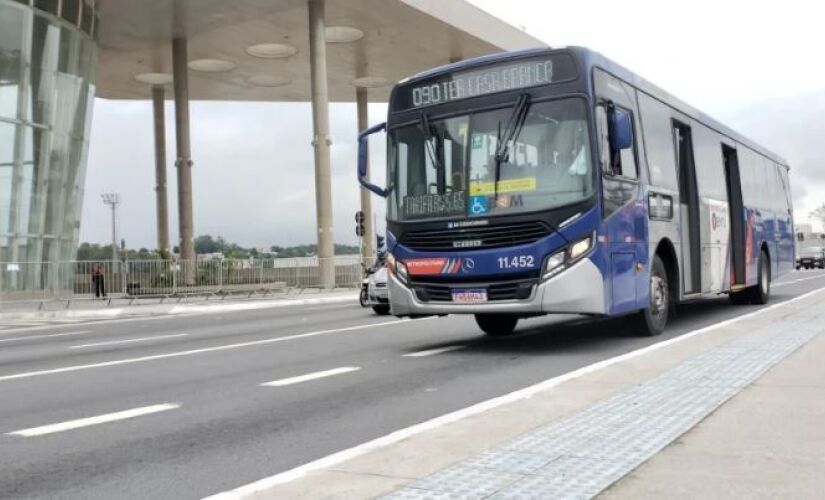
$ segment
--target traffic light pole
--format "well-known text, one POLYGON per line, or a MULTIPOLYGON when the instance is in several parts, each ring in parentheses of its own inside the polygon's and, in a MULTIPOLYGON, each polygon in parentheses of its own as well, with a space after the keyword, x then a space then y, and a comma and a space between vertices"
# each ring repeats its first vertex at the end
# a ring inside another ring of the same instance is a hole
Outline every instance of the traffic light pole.
POLYGON ((356 235, 359 239, 359 247, 361 250, 361 255, 362 267, 366 268, 371 259, 371 255, 365 254, 364 249, 369 239, 365 237, 365 226, 366 218, 363 211, 358 211, 355 215, 355 231, 356 235))

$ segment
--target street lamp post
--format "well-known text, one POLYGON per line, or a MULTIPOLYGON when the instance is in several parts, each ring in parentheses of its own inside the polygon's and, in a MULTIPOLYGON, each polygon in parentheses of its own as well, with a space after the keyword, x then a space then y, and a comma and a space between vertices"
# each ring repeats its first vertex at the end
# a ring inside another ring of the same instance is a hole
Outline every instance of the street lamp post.
POLYGON ((121 202, 120 193, 105 193, 101 195, 103 202, 111 207, 112 241, 112 258, 113 262, 118 262, 118 258, 116 217, 117 207, 121 202))

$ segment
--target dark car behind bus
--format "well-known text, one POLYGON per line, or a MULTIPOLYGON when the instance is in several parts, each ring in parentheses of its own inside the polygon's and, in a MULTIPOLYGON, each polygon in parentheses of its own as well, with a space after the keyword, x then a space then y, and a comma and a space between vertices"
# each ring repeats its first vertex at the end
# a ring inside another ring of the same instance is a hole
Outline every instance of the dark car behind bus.
POLYGON ((825 269, 825 248, 821 247, 809 247, 801 250, 796 263, 796 268, 799 269, 804 267, 806 269, 816 268, 825 269))

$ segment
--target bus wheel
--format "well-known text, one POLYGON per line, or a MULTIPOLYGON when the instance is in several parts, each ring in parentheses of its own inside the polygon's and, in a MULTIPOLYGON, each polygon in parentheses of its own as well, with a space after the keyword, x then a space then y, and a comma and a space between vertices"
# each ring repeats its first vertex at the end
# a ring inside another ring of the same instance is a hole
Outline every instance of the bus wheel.
POLYGON ((659 256, 655 255, 653 263, 650 278, 650 302, 649 306, 638 313, 637 323, 641 334, 644 336, 653 336, 658 335, 664 331, 668 318, 671 306, 670 301, 671 297, 667 273, 664 264, 659 256))
POLYGON ((758 266, 759 271, 757 284, 748 290, 749 297, 752 304, 762 305, 768 302, 770 294, 770 261, 766 252, 762 251, 760 254, 758 266))
POLYGON ((381 305, 376 305, 372 306, 373 311, 378 315, 388 315, 390 312, 390 307, 389 305, 379 304, 381 305))
POLYGON ((500 314, 476 314, 475 317, 477 324, 484 333, 489 336, 506 336, 512 334, 518 322, 518 317, 514 315, 500 314))

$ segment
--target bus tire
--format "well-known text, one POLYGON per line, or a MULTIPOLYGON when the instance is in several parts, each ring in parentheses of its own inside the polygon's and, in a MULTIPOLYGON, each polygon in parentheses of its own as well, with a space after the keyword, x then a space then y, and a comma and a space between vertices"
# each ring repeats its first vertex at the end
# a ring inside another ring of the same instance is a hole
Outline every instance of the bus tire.
POLYGON ((476 314, 475 319, 480 329, 488 336, 497 337, 511 335, 514 331, 519 318, 515 315, 499 314, 476 314))
POLYGON ((770 260, 767 253, 763 250, 760 254, 758 265, 758 277, 757 284, 747 290, 751 304, 764 305, 769 301, 770 295, 771 278, 770 273, 770 260))
POLYGON ((373 311, 378 315, 388 315, 390 312, 390 306, 386 304, 379 304, 381 305, 376 305, 372 306, 373 311))
POLYGON ((649 306, 638 313, 636 322, 639 332, 643 336, 655 336, 661 334, 665 329, 672 306, 671 301, 672 296, 665 266, 660 257, 657 254, 654 258, 650 276, 650 302, 649 306))

